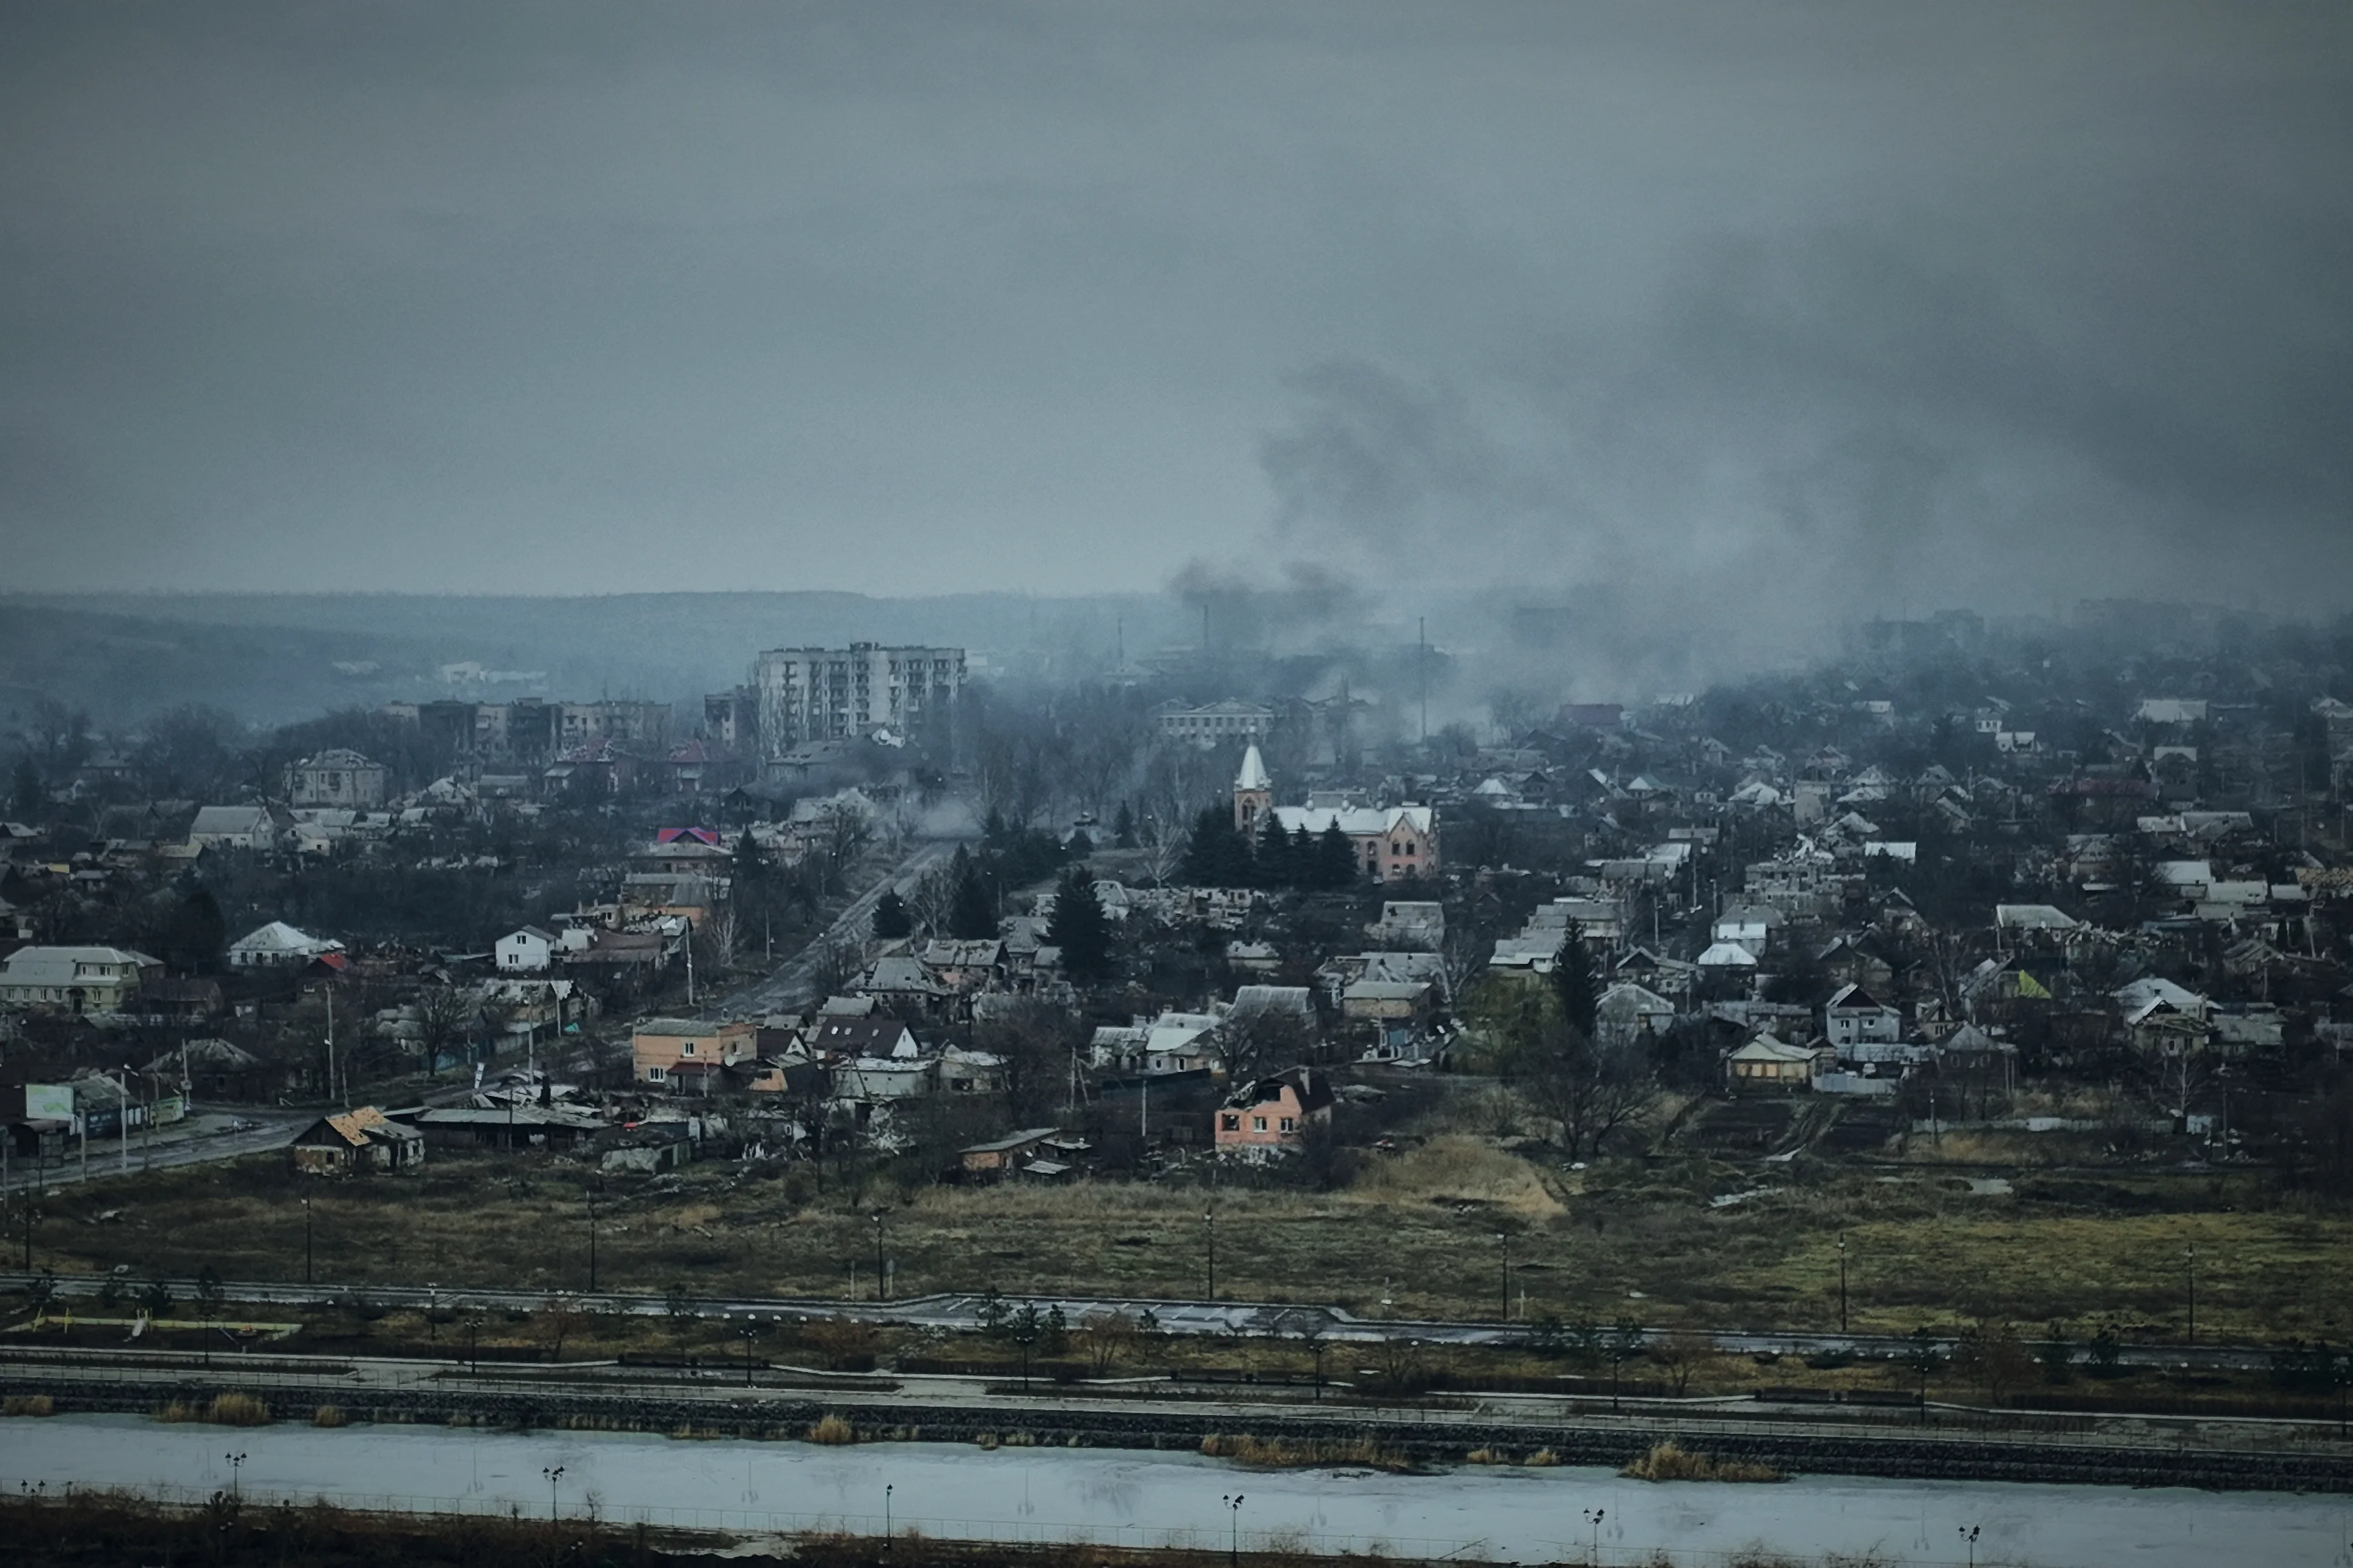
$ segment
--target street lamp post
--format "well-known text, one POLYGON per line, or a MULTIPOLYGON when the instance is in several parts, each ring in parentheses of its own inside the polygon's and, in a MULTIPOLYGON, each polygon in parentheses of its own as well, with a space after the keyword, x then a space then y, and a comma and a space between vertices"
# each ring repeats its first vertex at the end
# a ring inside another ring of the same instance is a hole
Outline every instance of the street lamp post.
POLYGON ((1230 1517, 1229 1534, 1229 1568, 1239 1568, 1239 1510, 1245 1500, 1243 1494, 1233 1494, 1223 1497, 1221 1500, 1229 1509, 1230 1517))
POLYGON ((1607 1510, 1601 1508, 1589 1508, 1583 1510, 1585 1519, 1589 1528, 1588 1564, 1599 1564, 1598 1544, 1599 1529, 1607 1510))
POLYGON ((1213 1303, 1217 1298, 1214 1210, 1205 1210, 1205 1225, 1207 1275, 1207 1299, 1213 1303))
POLYGON ((756 1318, 747 1315, 746 1321, 737 1331, 744 1342, 744 1385, 749 1389, 753 1384, 753 1358, 752 1348, 754 1340, 763 1331, 756 1318))
POLYGON ((241 1468, 248 1457, 243 1452, 226 1453, 224 1457, 232 1468, 232 1496, 241 1498, 241 1468))
POLYGON ((1509 1247, 1509 1233, 1498 1231, 1495 1237, 1502 1248, 1501 1277, 1501 1321, 1508 1323, 1510 1317, 1510 1289, 1511 1263, 1509 1247))
POLYGON ((1841 1333, 1845 1334, 1849 1328, 1849 1309, 1847 1259, 1847 1240, 1841 1236, 1837 1242, 1839 1278, 1839 1312, 1841 1333))
POLYGON ((543 1474, 548 1480, 551 1491, 551 1521, 558 1519, 557 1485, 566 1468, 559 1466, 543 1467, 543 1474))
POLYGON ((304 1279, 306 1286, 313 1282, 313 1240, 311 1199, 306 1195, 301 1201, 304 1218, 305 1268, 304 1279))
POLYGON ((885 1527, 881 1545, 882 1552, 887 1554, 890 1551, 892 1533, 892 1504, 894 1484, 885 1483, 885 1527))
POLYGON ((1974 1568, 1974 1551, 1981 1533, 1982 1525, 1974 1525, 1967 1527, 1959 1527, 1957 1531, 1968 1548, 1968 1560, 1969 1568, 1974 1568))

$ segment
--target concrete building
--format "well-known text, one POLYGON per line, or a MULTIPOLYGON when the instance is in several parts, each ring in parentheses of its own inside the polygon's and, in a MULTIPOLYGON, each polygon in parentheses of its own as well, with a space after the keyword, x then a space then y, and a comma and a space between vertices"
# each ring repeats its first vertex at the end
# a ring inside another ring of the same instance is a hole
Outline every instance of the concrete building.
POLYGON ((1205 750, 1231 742, 1263 743, 1275 724, 1275 709, 1262 704, 1229 699, 1203 705, 1172 701, 1161 704, 1154 712, 1154 726, 1164 738, 1186 742, 1205 750))
POLYGON ((760 652, 752 669, 759 746, 764 758, 778 761, 795 747, 809 741, 862 738, 881 728, 902 734, 919 732, 945 721, 959 697, 965 678, 966 658, 964 648, 890 646, 855 642, 845 649, 783 648, 760 652))
POLYGON ((287 771, 286 793, 292 806, 380 809, 388 796, 389 769, 354 751, 332 748, 290 765, 287 771))

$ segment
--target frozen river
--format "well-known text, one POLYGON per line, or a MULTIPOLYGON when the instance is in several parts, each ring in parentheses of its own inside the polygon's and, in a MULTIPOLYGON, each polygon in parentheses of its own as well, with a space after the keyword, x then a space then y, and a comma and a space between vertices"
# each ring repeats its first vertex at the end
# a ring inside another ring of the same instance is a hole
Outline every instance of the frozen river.
POLYGON ((333 1499, 350 1505, 441 1510, 561 1512, 742 1530, 881 1529, 887 1500, 894 1528, 971 1539, 1085 1539, 1142 1545, 1226 1543, 1227 1494, 1241 1493, 1241 1542, 1516 1561, 1580 1561, 1596 1531, 1604 1563, 1634 1563, 1662 1549, 1677 1562, 1708 1565, 1753 1544, 1800 1555, 1873 1552, 1907 1563, 1962 1563, 1962 1529, 1981 1528, 1977 1562, 2053 1568, 2215 1568, 2215 1564, 2352 1568, 2353 1500, 2289 1495, 1806 1478, 1778 1485, 1643 1484, 1592 1468, 1460 1468, 1406 1478, 1360 1470, 1255 1472, 1192 1455, 916 1444, 824 1447, 797 1443, 680 1441, 638 1434, 499 1434, 411 1426, 219 1428, 114 1415, 0 1420, 0 1486, 105 1487, 196 1497, 236 1481, 248 1497, 333 1499))

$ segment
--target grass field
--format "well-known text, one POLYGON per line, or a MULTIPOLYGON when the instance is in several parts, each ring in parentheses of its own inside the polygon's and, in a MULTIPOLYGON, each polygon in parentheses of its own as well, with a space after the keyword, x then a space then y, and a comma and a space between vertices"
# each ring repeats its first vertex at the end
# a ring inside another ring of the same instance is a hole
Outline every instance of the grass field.
MULTIPOLYGON (((1817 1169, 1686 1162, 1610 1161, 1577 1173, 1493 1140, 1454 1131, 1369 1164, 1348 1189, 1330 1194, 1108 1183, 1067 1188, 811 1188, 806 1171, 784 1179, 712 1163, 657 1180, 607 1181, 597 1220, 598 1284, 606 1289, 871 1298, 877 1211, 899 1296, 949 1289, 1198 1297, 1206 1292, 1210 1209, 1214 1209, 1219 1296, 1338 1304, 1361 1314, 1490 1319, 1502 1315, 1507 1247, 1513 1317, 1802 1330, 1836 1328, 1840 1238, 1846 1239, 1850 1321, 1880 1331, 2000 1316, 2033 1331, 2063 1321, 2078 1339, 2107 1321, 2126 1338, 2175 1338, 2186 1328, 2193 1244, 2200 1338, 2346 1340, 2353 1325, 2353 1215, 2335 1206, 2273 1200, 2260 1176, 2017 1173, 2013 1193, 1972 1193, 1968 1179, 1936 1168, 1817 1169), (1712 1196, 1753 1194, 1719 1208, 1712 1196)), ((278 1157, 173 1171, 56 1191, 34 1238, 37 1261, 66 1273, 188 1276, 208 1264, 227 1279, 302 1279, 306 1195, 319 1280, 575 1290, 587 1285, 586 1170, 560 1158, 438 1153, 417 1175, 297 1184, 278 1157)))

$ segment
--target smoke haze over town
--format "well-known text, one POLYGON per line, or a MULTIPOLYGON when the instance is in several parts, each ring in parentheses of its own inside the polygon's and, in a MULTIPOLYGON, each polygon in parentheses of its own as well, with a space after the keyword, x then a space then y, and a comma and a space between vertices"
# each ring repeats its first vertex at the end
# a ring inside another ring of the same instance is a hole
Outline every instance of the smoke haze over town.
POLYGON ((1312 617, 1409 619, 1447 590, 1605 605, 1616 621, 1788 647, 1821 622, 1949 605, 2042 613, 2083 596, 2198 597, 2302 611, 2339 608, 2353 554, 2353 23, 2341 6, 2080 5, 776 6, 12 5, 0 22, 0 521, 15 589, 574 594, 721 586, 903 594, 1293 590, 1312 617))

